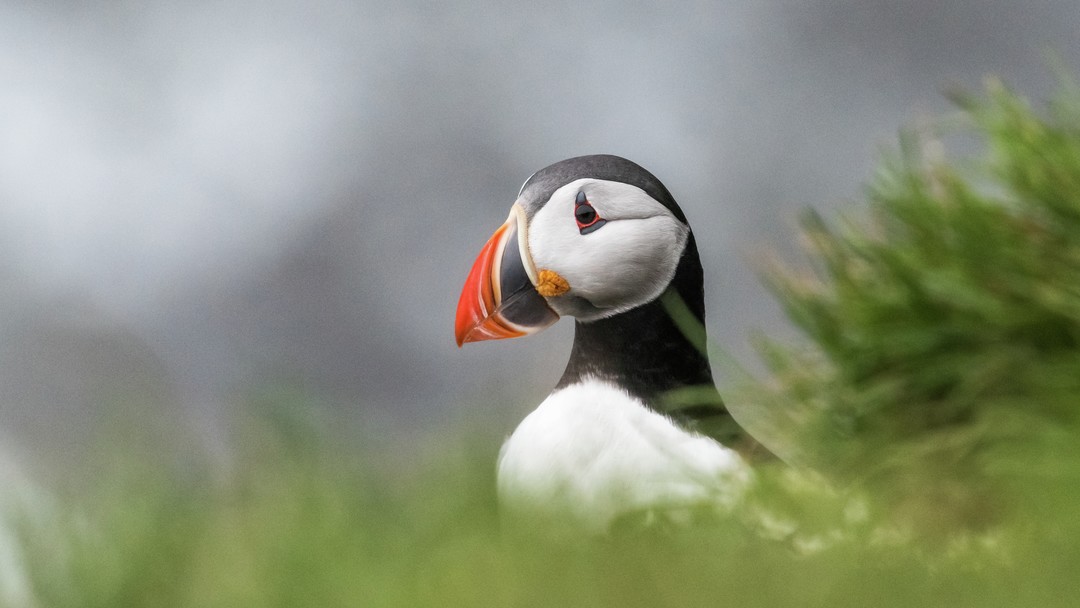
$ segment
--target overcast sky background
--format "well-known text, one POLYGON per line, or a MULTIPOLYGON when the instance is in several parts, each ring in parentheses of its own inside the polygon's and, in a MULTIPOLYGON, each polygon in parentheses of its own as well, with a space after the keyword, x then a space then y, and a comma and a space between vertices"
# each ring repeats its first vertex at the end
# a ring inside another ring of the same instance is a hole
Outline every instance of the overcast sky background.
POLYGON ((853 200, 901 126, 951 109, 940 93, 956 83, 975 90, 990 72, 1038 100, 1053 88, 1044 52, 1053 51, 1080 69, 1080 4, 1073 0, 809 0, 797 2, 578 3, 387 3, 271 0, 270 2, 0 2, 0 450, 33 460, 62 462, 77 455, 118 401, 214 438, 237 403, 267 388, 289 387, 338 411, 392 417, 404 424, 438 429, 468 404, 490 403, 496 432, 503 432, 544 397, 563 369, 573 328, 567 321, 531 339, 454 347, 452 323, 460 286, 481 244, 504 219, 523 179, 562 157, 611 152, 639 162, 665 182, 692 221, 705 265, 709 329, 716 343, 748 361, 750 331, 785 332, 778 309, 756 279, 750 261, 763 249, 788 247, 799 208, 835 209, 853 200))

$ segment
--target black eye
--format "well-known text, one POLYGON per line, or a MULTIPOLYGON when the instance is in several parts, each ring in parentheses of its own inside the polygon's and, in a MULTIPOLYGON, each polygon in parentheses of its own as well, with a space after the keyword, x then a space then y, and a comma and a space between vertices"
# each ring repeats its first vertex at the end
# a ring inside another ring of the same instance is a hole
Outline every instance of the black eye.
POLYGON ((588 234, 598 229, 607 222, 599 217, 597 212, 588 201, 584 193, 579 191, 576 199, 574 212, 579 231, 583 235, 588 234))
POLYGON ((592 206, 587 203, 585 204, 576 206, 575 211, 575 216, 579 224, 586 225, 586 226, 592 224, 598 216, 592 206))

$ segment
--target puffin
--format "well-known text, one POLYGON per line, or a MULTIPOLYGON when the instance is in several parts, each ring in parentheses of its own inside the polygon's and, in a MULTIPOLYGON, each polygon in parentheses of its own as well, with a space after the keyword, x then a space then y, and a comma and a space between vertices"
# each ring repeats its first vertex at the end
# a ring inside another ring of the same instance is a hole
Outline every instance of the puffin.
POLYGON ((530 521, 546 520, 599 534, 626 527, 678 524, 732 512, 753 480, 751 463, 769 453, 733 420, 716 389, 705 344, 703 271, 694 236, 684 213, 662 182, 638 164, 613 154, 569 158, 537 171, 523 183, 507 219, 483 246, 464 282, 455 317, 456 344, 522 337, 539 332, 567 315, 575 319, 573 343, 566 369, 548 397, 520 423, 504 443, 498 456, 496 485, 500 510, 530 521))

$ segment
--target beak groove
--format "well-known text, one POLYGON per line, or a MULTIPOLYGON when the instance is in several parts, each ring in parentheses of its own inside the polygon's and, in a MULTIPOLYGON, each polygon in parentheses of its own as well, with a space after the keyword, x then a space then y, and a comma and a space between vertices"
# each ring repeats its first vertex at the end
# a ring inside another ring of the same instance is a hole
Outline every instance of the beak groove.
POLYGON ((482 248, 467 277, 458 304, 455 323, 455 335, 458 346, 471 342, 519 337, 535 333, 555 322, 559 318, 535 288, 535 270, 531 267, 525 235, 525 212, 519 205, 515 204, 507 221, 499 227, 482 248))

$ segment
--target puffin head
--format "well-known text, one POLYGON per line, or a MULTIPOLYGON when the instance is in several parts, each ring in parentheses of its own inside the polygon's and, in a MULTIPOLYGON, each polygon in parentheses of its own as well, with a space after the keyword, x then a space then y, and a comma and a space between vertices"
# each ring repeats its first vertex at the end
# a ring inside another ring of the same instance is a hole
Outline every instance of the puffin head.
POLYGON ((466 280, 457 309, 455 328, 457 343, 524 336, 538 332, 567 314, 585 323, 617 315, 656 300, 671 283, 691 236, 685 217, 664 185, 643 167, 623 158, 605 154, 566 159, 536 172, 523 185, 507 219, 483 247, 466 280))

